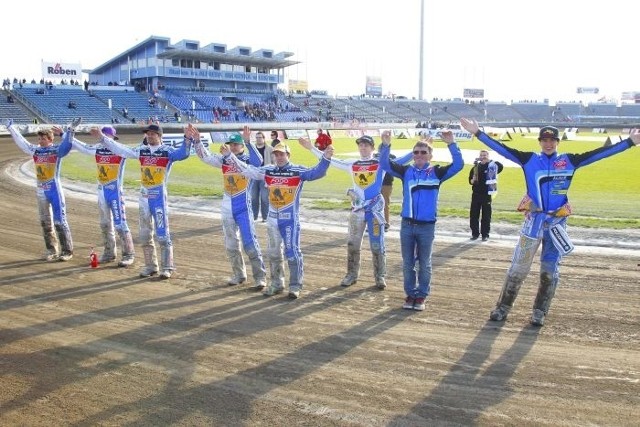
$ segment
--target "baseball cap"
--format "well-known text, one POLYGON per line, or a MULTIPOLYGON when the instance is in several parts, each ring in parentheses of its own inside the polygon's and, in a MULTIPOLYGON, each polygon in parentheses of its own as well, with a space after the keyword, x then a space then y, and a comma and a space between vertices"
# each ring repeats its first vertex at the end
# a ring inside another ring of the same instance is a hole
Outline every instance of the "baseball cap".
POLYGON ((367 143, 371 145, 371 146, 375 146, 373 138, 367 135, 364 135, 360 137, 356 140, 357 145, 358 144, 363 143, 367 143))
POLYGON ((538 140, 540 140, 544 138, 551 138, 555 139, 559 142, 559 131, 556 127, 550 126, 545 126, 540 129, 539 137, 538 140))
POLYGON ((149 131, 154 132, 161 134, 163 133, 162 128, 158 125, 154 124, 150 124, 142 130, 144 134, 145 133, 149 131))
POLYGON ((226 143, 227 144, 233 144, 231 143, 238 144, 244 144, 244 141, 241 135, 236 133, 231 135, 226 143))
POLYGON ((273 152, 283 152, 289 154, 290 154, 290 150, 288 146, 286 144, 280 143, 273 147, 273 152))
POLYGON ((109 136, 110 137, 114 140, 118 140, 119 139, 116 135, 116 130, 114 127, 110 126, 104 126, 106 127, 102 127, 101 132, 105 135, 109 136))

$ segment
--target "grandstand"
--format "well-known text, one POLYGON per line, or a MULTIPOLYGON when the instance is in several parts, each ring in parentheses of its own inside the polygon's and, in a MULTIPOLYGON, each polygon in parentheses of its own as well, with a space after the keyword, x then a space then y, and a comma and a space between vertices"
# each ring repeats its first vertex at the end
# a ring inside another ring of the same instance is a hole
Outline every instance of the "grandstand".
POLYGON ((258 122, 301 123, 316 122, 333 123, 337 126, 347 123, 404 123, 409 125, 458 122, 461 117, 473 118, 493 126, 536 125, 554 123, 565 125, 578 124, 591 127, 608 126, 633 127, 640 123, 640 104, 623 105, 601 102, 586 104, 575 102, 563 102, 550 105, 546 102, 491 102, 475 99, 456 99, 423 101, 412 99, 366 95, 330 97, 323 91, 287 93, 278 88, 284 83, 284 69, 299 63, 290 59, 292 53, 240 46, 229 48, 224 44, 211 43, 201 47, 199 41, 185 40, 172 44, 168 38, 152 36, 89 71, 89 79, 83 86, 46 82, 6 86, 0 104, 0 119, 12 118, 18 123, 63 123, 81 115, 87 123, 129 124, 153 121, 165 122, 225 123, 229 124, 258 122))

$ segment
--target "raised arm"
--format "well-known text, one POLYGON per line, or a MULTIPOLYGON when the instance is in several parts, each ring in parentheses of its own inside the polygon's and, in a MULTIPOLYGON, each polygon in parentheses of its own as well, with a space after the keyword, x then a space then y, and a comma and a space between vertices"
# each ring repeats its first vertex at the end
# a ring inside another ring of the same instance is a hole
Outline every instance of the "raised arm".
POLYGON ((197 155, 203 162, 208 164, 212 166, 220 168, 222 166, 223 160, 222 155, 211 154, 207 147, 205 147, 201 140, 200 134, 197 128, 190 124, 186 129, 185 134, 188 137, 193 139, 194 143, 194 149, 197 155))
MULTIPOLYGON (((308 138, 302 137, 298 139, 301 146, 305 148, 311 152, 316 158, 320 159, 324 156, 325 152, 319 149, 312 144, 308 138)), ((343 160, 333 158, 332 157, 330 161, 333 166, 342 170, 349 171, 351 170, 351 167, 355 160, 343 160)))
POLYGON ((103 134, 100 128, 95 127, 91 129, 91 133, 94 137, 98 138, 105 146, 116 154, 122 157, 127 158, 138 158, 139 156, 137 151, 129 147, 110 138, 103 134))
POLYGON ((252 165, 246 163, 237 158, 230 150, 226 144, 223 144, 220 150, 222 155, 224 159, 233 164, 240 169, 241 173, 247 177, 251 179, 258 180, 264 180, 264 171, 262 167, 256 167, 252 165))
POLYGON ((29 155, 33 155, 38 146, 34 144, 29 143, 19 132, 13 125, 12 120, 8 120, 6 126, 12 137, 17 146, 25 153, 29 155))

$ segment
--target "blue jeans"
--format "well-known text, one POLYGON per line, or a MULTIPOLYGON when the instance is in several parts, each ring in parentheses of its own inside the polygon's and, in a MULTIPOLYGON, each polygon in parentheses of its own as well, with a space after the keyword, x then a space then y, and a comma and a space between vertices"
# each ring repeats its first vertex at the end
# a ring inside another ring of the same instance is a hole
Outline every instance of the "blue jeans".
POLYGON ((432 268, 432 252, 435 230, 435 223, 415 223, 410 220, 403 219, 401 224, 400 235, 401 251, 403 262, 404 292, 407 296, 415 298, 426 298, 430 293, 430 288, 432 268), (416 272, 416 259, 419 266, 416 272))

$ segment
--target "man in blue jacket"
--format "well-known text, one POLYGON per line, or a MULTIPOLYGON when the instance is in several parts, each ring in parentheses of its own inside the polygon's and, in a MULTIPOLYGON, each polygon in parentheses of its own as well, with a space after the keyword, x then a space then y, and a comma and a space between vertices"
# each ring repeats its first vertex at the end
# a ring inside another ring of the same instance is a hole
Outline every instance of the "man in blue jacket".
POLYGON ((442 131, 441 136, 452 156, 453 162, 445 166, 431 164, 433 150, 431 137, 417 142, 413 149, 413 164, 403 165, 389 160, 390 148, 390 131, 383 131, 380 149, 380 164, 382 169, 402 180, 403 186, 402 219, 400 233, 400 239, 403 264, 404 289, 406 296, 403 308, 421 311, 425 309, 425 304, 430 292, 432 265, 432 251, 437 215, 437 202, 441 184, 462 170, 464 164, 461 152, 454 139, 452 131, 442 131), (416 257, 419 266, 416 272, 416 257))

